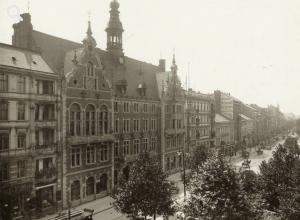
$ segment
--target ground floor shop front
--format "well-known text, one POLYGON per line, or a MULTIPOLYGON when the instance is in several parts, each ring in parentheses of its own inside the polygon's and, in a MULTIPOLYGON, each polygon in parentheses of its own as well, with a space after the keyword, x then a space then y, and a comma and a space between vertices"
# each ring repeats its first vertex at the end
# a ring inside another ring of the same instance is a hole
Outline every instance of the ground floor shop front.
POLYGON ((73 175, 67 176, 67 184, 65 204, 72 206, 76 206, 96 199, 101 198, 107 195, 111 192, 112 188, 112 180, 111 176, 112 172, 111 166, 106 168, 98 169, 94 171, 87 172, 83 172, 73 175))

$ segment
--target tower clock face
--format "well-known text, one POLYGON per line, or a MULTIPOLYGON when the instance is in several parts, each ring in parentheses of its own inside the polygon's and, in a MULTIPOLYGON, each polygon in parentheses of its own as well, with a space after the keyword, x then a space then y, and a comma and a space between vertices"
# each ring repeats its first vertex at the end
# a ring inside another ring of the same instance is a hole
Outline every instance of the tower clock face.
POLYGON ((119 57, 119 62, 120 64, 124 64, 124 58, 123 57, 119 57))

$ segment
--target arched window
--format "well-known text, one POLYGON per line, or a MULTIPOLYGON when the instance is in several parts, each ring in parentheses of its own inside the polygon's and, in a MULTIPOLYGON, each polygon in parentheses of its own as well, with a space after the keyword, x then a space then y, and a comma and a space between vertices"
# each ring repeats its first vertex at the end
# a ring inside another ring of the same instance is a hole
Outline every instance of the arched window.
POLYGON ((94 178, 95 177, 89 177, 86 181, 86 194, 87 196, 92 195, 95 193, 94 188, 95 183, 94 178))
POLYGON ((94 106, 90 105, 89 104, 86 108, 86 134, 87 136, 94 135, 95 135, 95 110, 94 106))
POLYGON ((87 75, 89 76, 93 76, 94 74, 94 66, 92 62, 88 62, 87 65, 87 75))
POLYGON ((77 200, 81 199, 80 198, 80 182, 81 181, 78 180, 74 181, 71 185, 71 199, 72 201, 77 200))
POLYGON ((106 106, 102 106, 100 110, 99 119, 99 131, 100 135, 105 134, 109 133, 108 132, 108 110, 106 106))
POLYGON ((81 121, 81 112, 80 108, 78 104, 72 104, 71 108, 70 109, 70 135, 73 136, 80 136, 81 132, 81 125, 80 127, 81 121))

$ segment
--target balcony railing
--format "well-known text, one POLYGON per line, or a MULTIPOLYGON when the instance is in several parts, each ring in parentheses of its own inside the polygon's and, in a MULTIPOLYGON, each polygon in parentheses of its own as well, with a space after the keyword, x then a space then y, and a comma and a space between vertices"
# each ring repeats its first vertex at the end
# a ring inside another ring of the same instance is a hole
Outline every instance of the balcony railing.
POLYGON ((57 176, 57 169, 54 167, 50 168, 49 168, 36 171, 35 176, 36 182, 39 183, 51 182, 55 180, 56 180, 57 176))
POLYGON ((0 150, 0 156, 3 157, 10 157, 23 156, 30 155, 32 152, 32 148, 19 148, 11 149, 7 148, 9 149, 4 149, 0 150))
POLYGON ((51 144, 37 145, 33 146, 33 151, 38 154, 47 154, 57 152, 61 151, 60 150, 60 145, 56 143, 51 144))

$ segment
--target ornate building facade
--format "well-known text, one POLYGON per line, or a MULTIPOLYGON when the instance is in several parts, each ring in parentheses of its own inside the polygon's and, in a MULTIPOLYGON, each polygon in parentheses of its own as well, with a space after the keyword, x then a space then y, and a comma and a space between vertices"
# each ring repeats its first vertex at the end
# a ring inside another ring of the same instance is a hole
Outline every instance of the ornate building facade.
POLYGON ((19 193, 19 207, 24 208, 24 199, 34 196, 38 202, 38 208, 43 211, 52 206, 63 208, 80 204, 108 195, 119 181, 120 174, 128 175, 131 164, 141 152, 147 151, 159 160, 164 171, 171 173, 180 171, 183 167, 185 159, 192 156, 194 148, 203 146, 211 147, 215 144, 215 112, 223 115, 231 121, 229 138, 227 131, 223 132, 224 126, 228 129, 227 122, 219 124, 222 138, 218 141, 241 143, 241 102, 217 90, 214 96, 183 89, 178 74, 178 70, 174 55, 170 71, 165 70, 165 60, 160 60, 157 66, 125 56, 123 45, 123 26, 119 16, 119 3, 115 0, 110 3, 110 17, 106 30, 106 50, 100 49, 92 33, 91 23, 89 20, 86 35, 81 43, 71 41, 33 30, 30 14, 26 13, 21 15, 23 20, 13 26, 12 46, 0 45, 0 168, 0 185, 12 189, 17 188, 25 193, 19 193))
POLYGON ((173 59, 171 69, 171 71, 167 72, 161 72, 156 74, 158 90, 160 96, 161 116, 161 128, 160 132, 161 140, 161 146, 160 150, 161 158, 161 162, 163 170, 169 173, 177 172, 181 170, 183 166, 184 158, 188 152, 186 145, 186 137, 185 114, 185 96, 184 91, 181 85, 177 72, 177 67, 175 59, 175 55, 173 55, 173 59))

